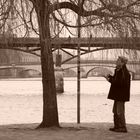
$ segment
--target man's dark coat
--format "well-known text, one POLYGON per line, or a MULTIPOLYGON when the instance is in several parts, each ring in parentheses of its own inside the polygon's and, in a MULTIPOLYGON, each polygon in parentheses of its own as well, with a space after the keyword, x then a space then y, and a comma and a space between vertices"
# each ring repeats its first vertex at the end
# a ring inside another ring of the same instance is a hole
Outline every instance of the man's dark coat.
POLYGON ((131 77, 128 70, 127 69, 125 65, 123 67, 119 69, 117 68, 116 67, 115 72, 113 76, 110 75, 109 77, 109 81, 111 84, 110 90, 108 95, 108 99, 111 99, 117 101, 129 101, 130 99, 130 77, 131 77))

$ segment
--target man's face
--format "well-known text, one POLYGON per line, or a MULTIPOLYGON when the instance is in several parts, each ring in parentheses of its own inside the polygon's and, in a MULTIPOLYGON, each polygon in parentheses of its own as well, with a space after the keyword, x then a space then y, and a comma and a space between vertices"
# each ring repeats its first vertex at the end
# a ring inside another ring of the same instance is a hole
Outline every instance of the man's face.
POLYGON ((123 64, 121 60, 120 59, 119 57, 116 62, 117 67, 118 66, 122 66, 123 64))

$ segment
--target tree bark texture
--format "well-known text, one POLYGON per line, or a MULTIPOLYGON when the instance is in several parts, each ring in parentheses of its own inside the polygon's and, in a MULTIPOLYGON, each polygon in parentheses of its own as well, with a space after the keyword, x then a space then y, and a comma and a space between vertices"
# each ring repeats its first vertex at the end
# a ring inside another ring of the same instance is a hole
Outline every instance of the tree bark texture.
POLYGON ((41 53, 41 59, 42 75, 43 93, 43 119, 39 127, 46 127, 59 126, 58 113, 57 103, 56 92, 55 80, 54 69, 53 57, 52 53, 51 42, 50 32, 49 19, 49 14, 48 9, 49 5, 45 5, 45 4, 44 0, 40 1, 39 9, 36 10, 37 12, 39 27, 40 35, 41 53))

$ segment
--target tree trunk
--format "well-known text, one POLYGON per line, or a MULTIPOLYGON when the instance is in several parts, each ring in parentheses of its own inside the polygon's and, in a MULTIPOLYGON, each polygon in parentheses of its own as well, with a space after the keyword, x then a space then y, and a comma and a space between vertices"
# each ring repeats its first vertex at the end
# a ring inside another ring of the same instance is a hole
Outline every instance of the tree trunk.
MULTIPOLYGON (((59 126, 58 113, 57 105, 56 90, 55 80, 54 69, 53 57, 52 53, 51 42, 50 32, 49 21, 49 15, 46 10, 43 10, 41 9, 38 14, 39 25, 40 33, 41 54, 41 58, 42 74, 43 93, 43 119, 39 127, 50 127, 54 126, 58 127, 59 126)), ((47 9, 46 7, 44 8, 43 6, 46 4, 43 4, 42 7, 42 8, 47 9)))

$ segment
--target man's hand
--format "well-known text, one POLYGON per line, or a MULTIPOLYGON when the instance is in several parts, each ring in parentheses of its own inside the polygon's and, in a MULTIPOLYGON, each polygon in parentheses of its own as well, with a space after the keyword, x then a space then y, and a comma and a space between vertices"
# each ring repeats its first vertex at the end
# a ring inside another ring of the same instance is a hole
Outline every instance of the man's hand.
POLYGON ((109 80, 111 75, 109 73, 108 75, 104 75, 104 76, 108 82, 109 80))

